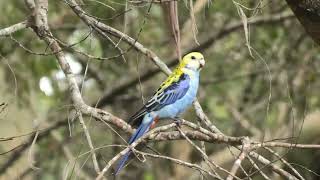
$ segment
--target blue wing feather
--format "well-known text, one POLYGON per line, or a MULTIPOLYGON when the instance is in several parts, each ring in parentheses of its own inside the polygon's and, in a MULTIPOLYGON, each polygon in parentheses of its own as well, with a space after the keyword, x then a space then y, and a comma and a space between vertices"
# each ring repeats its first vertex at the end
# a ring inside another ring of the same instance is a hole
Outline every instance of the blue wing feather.
POLYGON ((160 93, 155 93, 151 99, 137 112, 129 119, 128 123, 135 125, 139 125, 141 123, 143 116, 149 112, 156 111, 160 110, 164 106, 172 104, 183 97, 187 92, 189 88, 190 82, 190 77, 186 74, 182 73, 184 74, 181 74, 178 80, 170 85, 166 88, 160 93))
POLYGON ((149 109, 149 111, 156 111, 160 109, 164 106, 172 104, 183 97, 187 92, 189 88, 190 82, 190 77, 186 74, 181 74, 178 81, 170 85, 165 89, 163 90, 163 94, 162 92, 155 100, 153 97, 146 105, 148 108, 148 104, 152 104, 151 103, 155 104, 152 109, 149 109), (159 99, 160 99, 160 101, 156 101, 156 99, 159 99))

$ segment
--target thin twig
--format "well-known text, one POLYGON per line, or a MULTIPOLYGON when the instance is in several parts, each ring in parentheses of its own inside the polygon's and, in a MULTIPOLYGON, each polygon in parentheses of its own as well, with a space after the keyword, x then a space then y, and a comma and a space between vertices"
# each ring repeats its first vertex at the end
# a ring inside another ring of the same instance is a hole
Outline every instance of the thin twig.
POLYGON ((211 176, 213 178, 222 180, 222 178, 216 175, 215 175, 198 165, 187 162, 177 159, 167 156, 157 155, 149 153, 139 151, 134 149, 133 151, 136 153, 140 154, 144 156, 148 156, 154 158, 159 158, 168 160, 180 165, 184 166, 197 170, 201 172, 204 172, 211 176))
MULTIPOLYGON (((181 129, 181 128, 177 126, 177 128, 180 133, 192 146, 196 148, 196 150, 200 152, 203 158, 211 164, 216 168, 226 173, 231 175, 232 176, 237 179, 241 179, 237 177, 236 176, 231 174, 230 172, 223 168, 218 165, 209 159, 209 158, 206 153, 201 150, 201 148, 200 148, 191 141, 181 129)), ((216 175, 218 175, 217 173, 216 175)))
POLYGON ((303 176, 289 163, 276 152, 270 148, 266 147, 265 149, 276 156, 276 157, 280 159, 280 161, 284 163, 293 173, 294 171, 294 174, 298 177, 299 177, 300 180, 305 180, 303 176))
POLYGON ((147 133, 133 143, 129 146, 123 150, 111 159, 107 164, 102 170, 100 174, 97 176, 96 180, 102 179, 104 176, 104 175, 112 165, 116 161, 122 156, 129 152, 132 149, 142 142, 149 136, 152 134, 154 134, 163 131, 167 129, 169 129, 175 126, 173 123, 168 125, 159 127, 152 130, 147 133))
POLYGON ((81 112, 79 112, 79 117, 80 123, 82 127, 87 140, 89 146, 91 151, 92 160, 93 162, 94 168, 97 174, 101 173, 100 172, 100 169, 99 164, 97 160, 96 154, 95 153, 93 144, 91 138, 89 131, 83 119, 81 112))
POLYGON ((241 163, 245 158, 247 154, 250 150, 250 141, 248 137, 244 138, 243 139, 243 143, 242 150, 240 154, 236 160, 235 161, 230 171, 230 173, 226 179, 228 180, 232 180, 233 178, 236 174, 238 170, 241 165, 241 163))

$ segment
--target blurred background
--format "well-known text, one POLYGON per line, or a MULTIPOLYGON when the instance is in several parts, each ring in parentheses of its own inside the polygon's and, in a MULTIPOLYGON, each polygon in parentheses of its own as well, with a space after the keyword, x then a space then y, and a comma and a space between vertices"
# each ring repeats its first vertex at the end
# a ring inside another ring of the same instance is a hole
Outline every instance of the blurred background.
MULTIPOLYGON (((319 74, 320 62, 319 46, 307 33, 291 10, 286 1, 246 0, 240 1, 180 0, 177 2, 182 54, 195 50, 204 53, 206 65, 201 74, 201 85, 198 95, 199 101, 211 121, 224 133, 231 136, 247 136, 258 141, 279 139, 285 142, 320 144, 320 98, 319 94, 320 82, 319 74)), ((32 29, 28 28, 9 35, 0 37, 0 138, 0 179, 93 179, 96 175, 82 127, 75 118, 65 77, 53 55, 44 55, 50 52, 46 44, 36 36, 32 29)), ((121 40, 110 36, 112 42, 92 31, 72 10, 65 1, 49 1, 49 25, 55 37, 65 44, 75 45, 65 49, 66 57, 79 83, 85 103, 95 106, 99 101, 99 107, 125 120, 137 110, 153 93, 166 76, 146 57, 121 40), (75 51, 80 51, 96 57, 108 58, 89 58, 75 51), (123 56, 119 56, 120 51, 125 52, 123 56)), ((168 65, 172 68, 178 63, 175 42, 167 3, 152 2, 148 0, 83 0, 78 2, 86 12, 100 21, 129 35, 155 53, 168 65)), ((123 171, 117 179, 142 179, 146 180, 167 179, 201 179, 199 172, 161 159, 148 158, 144 164, 135 158, 123 171)), ((117 134, 106 125, 89 117, 84 117, 92 138, 94 147, 102 147, 96 151, 102 168, 116 154, 120 152, 121 148, 106 146, 112 144, 124 144, 118 133, 126 139, 128 135, 116 129, 117 134)), ((275 148, 278 154, 291 163, 305 179, 320 179, 320 151, 311 149, 285 149, 275 148)), ((150 142, 149 146, 161 154, 201 165, 202 158, 187 141, 150 142)), ((25 20, 30 14, 23 1, 17 0, 7 1, 1 0, 0 5, 0 29, 25 20)), ((224 144, 205 143, 206 151, 210 159, 226 169, 230 169, 234 160, 233 149, 224 144)), ((262 149, 259 152, 281 167, 286 168, 276 157, 262 149)), ((196 122, 195 111, 192 108, 182 116, 187 120, 196 122)), ((266 167, 263 171, 272 179, 283 179, 266 167)), ((245 161, 242 167, 250 171, 252 165, 245 161)), ((264 179, 260 174, 256 173, 251 179, 264 179)))

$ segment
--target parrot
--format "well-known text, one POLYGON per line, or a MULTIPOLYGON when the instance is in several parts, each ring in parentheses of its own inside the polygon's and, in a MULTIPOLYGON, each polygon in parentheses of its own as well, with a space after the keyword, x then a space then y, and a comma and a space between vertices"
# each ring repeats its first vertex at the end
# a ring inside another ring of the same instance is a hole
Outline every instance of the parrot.
MULTIPOLYGON (((192 52, 185 55, 180 61, 179 65, 175 68, 173 72, 160 86, 151 98, 145 104, 141 109, 137 111, 134 115, 129 118, 128 123, 134 126, 138 127, 131 137, 128 142, 129 145, 137 140, 155 126, 158 120, 165 119, 169 119, 178 120, 179 115, 187 109, 193 102, 196 98, 197 93, 199 84, 200 74, 201 70, 205 64, 204 56, 198 52, 192 52)), ((115 170, 115 175, 117 175, 127 162, 132 151, 128 151, 125 155, 122 156, 115 170)))

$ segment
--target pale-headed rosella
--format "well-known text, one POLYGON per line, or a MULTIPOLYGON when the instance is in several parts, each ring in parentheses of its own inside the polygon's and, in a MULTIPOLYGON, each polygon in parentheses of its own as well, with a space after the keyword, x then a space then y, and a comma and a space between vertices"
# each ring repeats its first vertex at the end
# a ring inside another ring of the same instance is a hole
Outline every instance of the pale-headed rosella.
MULTIPOLYGON (((130 137, 128 144, 132 144, 134 142, 146 133, 150 129, 155 125, 158 120, 168 118, 175 119, 190 106, 195 99, 198 89, 199 83, 200 71, 205 63, 204 57, 201 53, 197 52, 191 52, 183 57, 179 64, 173 72, 160 86, 149 101, 138 111, 129 119, 128 123, 138 127, 134 134, 130 137)), ((127 161, 131 153, 131 150, 121 158, 115 171, 115 174, 118 174, 123 167, 127 161)))

